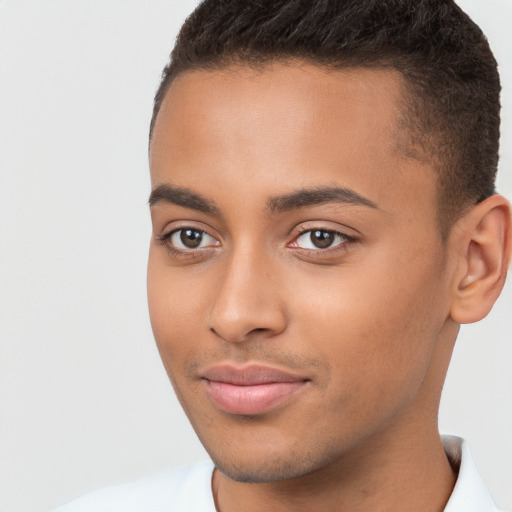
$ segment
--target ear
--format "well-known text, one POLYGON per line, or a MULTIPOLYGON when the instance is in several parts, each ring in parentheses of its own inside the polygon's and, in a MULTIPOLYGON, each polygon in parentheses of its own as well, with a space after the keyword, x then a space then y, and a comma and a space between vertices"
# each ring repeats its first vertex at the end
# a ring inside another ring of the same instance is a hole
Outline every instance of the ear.
POLYGON ((460 219, 455 227, 455 241, 459 257, 454 285, 454 298, 450 312, 450 316, 455 322, 463 324, 475 322, 484 318, 490 311, 503 288, 510 262, 512 249, 512 223, 510 203, 503 197, 499 195, 493 195, 480 203, 473 208, 460 219))

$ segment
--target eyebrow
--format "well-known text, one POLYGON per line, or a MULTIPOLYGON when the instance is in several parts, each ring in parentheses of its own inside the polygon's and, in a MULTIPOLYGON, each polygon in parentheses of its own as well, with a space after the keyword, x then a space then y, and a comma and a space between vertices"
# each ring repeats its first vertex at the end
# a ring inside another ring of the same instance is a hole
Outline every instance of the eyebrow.
MULTIPOLYGON (((309 189, 300 189, 293 192, 274 197, 267 201, 267 209, 273 213, 283 213, 291 210, 331 203, 336 203, 367 206, 371 208, 378 209, 375 203, 348 188, 338 187, 318 187, 309 189)), ((213 200, 204 197, 186 188, 176 188, 165 183, 156 187, 151 193, 148 202, 151 207, 162 202, 171 204, 213 215, 220 215, 220 210, 213 200)))
POLYGON ((366 206, 371 208, 378 209, 377 205, 373 202, 354 191, 348 188, 338 187, 319 187, 311 189, 302 189, 280 196, 270 199, 267 203, 267 208, 272 212, 277 213, 314 206, 331 203, 337 203, 366 206))
POLYGON ((216 206, 214 201, 206 198, 186 188, 176 188, 167 184, 163 184, 156 187, 151 193, 148 202, 150 207, 162 202, 169 203, 186 208, 217 216, 220 212, 220 209, 216 206))

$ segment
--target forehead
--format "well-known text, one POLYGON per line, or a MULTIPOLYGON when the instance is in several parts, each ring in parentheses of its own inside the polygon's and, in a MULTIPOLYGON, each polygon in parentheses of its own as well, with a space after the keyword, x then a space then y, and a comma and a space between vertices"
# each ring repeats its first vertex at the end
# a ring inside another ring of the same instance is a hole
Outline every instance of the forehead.
POLYGON ((155 124, 150 152, 150 160, 153 185, 180 179, 179 186, 224 186, 253 198, 257 191, 279 194, 286 185, 292 188, 338 184, 362 192, 374 202, 397 200, 401 192, 405 198, 412 188, 426 187, 417 180, 427 181, 427 188, 433 189, 434 175, 428 164, 412 160, 399 150, 401 138, 402 99, 406 89, 401 74, 393 70, 351 68, 331 71, 309 64, 274 63, 257 70, 241 66, 213 71, 188 71, 177 77, 168 90, 155 124), (394 198, 387 197, 393 187, 394 198))
POLYGON ((298 134, 305 125, 321 125, 324 130, 339 129, 339 120, 349 119, 361 133, 368 133, 369 128, 382 127, 382 137, 391 142, 398 129, 402 99, 405 89, 402 74, 390 69, 372 69, 350 68, 339 70, 331 70, 306 63, 279 63, 273 62, 256 69, 245 66, 235 66, 214 71, 198 70, 184 72, 175 79, 165 97, 156 121, 155 131, 168 126, 171 118, 181 133, 190 128, 196 133, 203 126, 208 130, 214 123, 221 131, 217 134, 222 138, 224 127, 232 129, 235 120, 248 136, 257 134, 261 137, 259 129, 263 123, 267 129, 273 128, 280 132, 286 131, 298 134), (204 120, 200 125, 196 122, 200 119, 204 120))

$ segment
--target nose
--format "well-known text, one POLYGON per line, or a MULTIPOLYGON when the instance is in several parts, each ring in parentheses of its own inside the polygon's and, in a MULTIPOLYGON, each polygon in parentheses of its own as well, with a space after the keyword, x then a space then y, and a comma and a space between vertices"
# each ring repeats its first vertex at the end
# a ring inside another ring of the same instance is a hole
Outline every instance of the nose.
POLYGON ((219 273, 217 292, 210 311, 210 330, 225 341, 233 343, 245 341, 257 335, 259 339, 273 337, 284 331, 286 327, 286 315, 279 291, 280 285, 273 277, 272 261, 248 249, 231 255, 228 261, 219 273))

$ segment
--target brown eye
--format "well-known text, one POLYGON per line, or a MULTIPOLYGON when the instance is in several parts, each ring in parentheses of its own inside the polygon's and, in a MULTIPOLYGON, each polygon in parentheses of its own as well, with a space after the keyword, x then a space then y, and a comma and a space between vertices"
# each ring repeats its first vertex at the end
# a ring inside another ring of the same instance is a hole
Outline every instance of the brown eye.
POLYGON ((191 249, 194 249, 200 246, 203 238, 203 232, 193 229, 184 229, 180 231, 180 239, 184 246, 191 249))
POLYGON ((345 245, 345 244, 354 240, 353 238, 340 232, 324 229, 312 229, 303 231, 289 246, 293 248, 297 248, 306 249, 312 251, 318 251, 345 245))
POLYGON ((333 243, 335 239, 335 233, 330 231, 320 230, 315 230, 310 232, 310 239, 312 244, 316 247, 320 249, 324 249, 330 247, 333 243))
POLYGON ((166 244, 178 251, 184 252, 198 250, 213 247, 220 245, 218 241, 203 230, 188 227, 175 230, 165 237, 166 244))

